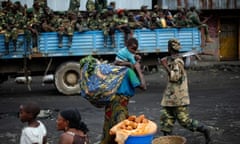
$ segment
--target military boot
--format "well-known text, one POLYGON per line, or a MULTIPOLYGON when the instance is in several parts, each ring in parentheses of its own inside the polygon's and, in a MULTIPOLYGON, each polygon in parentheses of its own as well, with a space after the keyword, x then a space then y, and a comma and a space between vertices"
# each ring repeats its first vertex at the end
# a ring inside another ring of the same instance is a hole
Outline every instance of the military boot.
POLYGON ((201 126, 197 127, 197 131, 203 133, 205 138, 205 144, 210 144, 211 142, 210 129, 210 128, 204 125, 199 125, 201 126))

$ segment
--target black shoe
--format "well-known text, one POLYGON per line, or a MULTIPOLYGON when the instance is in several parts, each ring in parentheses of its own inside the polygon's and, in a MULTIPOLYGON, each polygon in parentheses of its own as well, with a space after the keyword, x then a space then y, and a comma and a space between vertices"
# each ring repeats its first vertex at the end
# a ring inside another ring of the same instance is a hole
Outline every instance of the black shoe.
POLYGON ((205 139, 205 141, 206 139, 205 144, 211 144, 212 139, 211 141, 211 134, 210 136, 211 131, 210 133, 210 128, 206 126, 203 125, 199 127, 198 126, 197 131, 198 131, 204 134, 205 139))

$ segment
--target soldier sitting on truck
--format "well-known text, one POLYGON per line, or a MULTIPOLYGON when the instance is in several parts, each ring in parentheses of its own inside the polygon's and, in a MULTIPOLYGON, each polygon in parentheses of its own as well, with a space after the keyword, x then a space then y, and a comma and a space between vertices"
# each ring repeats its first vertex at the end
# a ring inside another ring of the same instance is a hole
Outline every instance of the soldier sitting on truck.
POLYGON ((68 38, 68 47, 70 48, 72 46, 72 42, 74 29, 70 22, 68 18, 64 18, 66 19, 63 19, 58 29, 58 34, 59 46, 58 44, 59 48, 62 48, 63 44, 62 46, 63 37, 65 34, 68 38))
POLYGON ((79 10, 80 6, 80 0, 70 0, 70 5, 68 10, 71 12, 76 12, 76 14, 79 10))
POLYGON ((86 18, 87 20, 86 16, 85 16, 81 14, 80 13, 77 17, 77 20, 75 24, 75 29, 79 32, 84 32, 89 30, 87 21, 86 18))
POLYGON ((113 19, 115 23, 115 29, 120 31, 124 33, 124 44, 126 45, 128 38, 130 37, 131 31, 128 25, 128 19, 124 12, 126 11, 123 9, 119 9, 118 11, 117 9, 117 14, 116 16, 115 14, 113 19))
POLYGON ((93 10, 95 11, 88 13, 89 15, 87 20, 88 24, 88 28, 93 31, 95 30, 99 30, 99 16, 97 12, 98 11, 93 10))
POLYGON ((195 7, 196 6, 192 6, 191 8, 190 6, 190 10, 188 14, 187 15, 188 17, 191 21, 191 23, 193 27, 196 26, 200 28, 203 28, 204 30, 204 34, 206 39, 205 40, 205 41, 210 43, 214 41, 210 38, 209 34, 208 25, 203 22, 201 22, 199 17, 198 12, 195 7))

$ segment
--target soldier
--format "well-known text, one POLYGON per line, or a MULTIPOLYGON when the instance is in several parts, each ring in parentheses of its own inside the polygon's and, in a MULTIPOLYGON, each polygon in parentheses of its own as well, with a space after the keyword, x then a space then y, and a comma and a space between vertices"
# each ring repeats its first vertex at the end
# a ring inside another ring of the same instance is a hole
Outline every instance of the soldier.
POLYGON ((149 24, 149 28, 152 30, 157 29, 155 28, 160 28, 161 27, 161 23, 159 22, 157 18, 157 14, 155 13, 154 13, 151 18, 151 20, 149 24))
POLYGON ((66 19, 63 19, 61 24, 58 29, 59 46, 59 48, 63 48, 62 47, 63 36, 66 35, 68 38, 68 45, 69 49, 72 45, 72 42, 74 30, 73 24, 72 26, 68 18, 64 18, 66 19))
POLYGON ((90 12, 89 15, 87 22, 88 22, 88 28, 91 30, 99 30, 99 19, 98 15, 96 11, 92 11, 94 12, 90 12))
POLYGON ((32 34, 31 29, 31 25, 29 24, 25 25, 24 24, 23 30, 24 28, 24 36, 26 43, 27 51, 31 52, 31 47, 30 43, 31 45, 32 34))
POLYGON ((114 19, 115 25, 115 29, 116 29, 124 33, 124 43, 126 46, 126 43, 131 33, 131 31, 128 25, 128 18, 125 16, 124 11, 123 9, 119 9, 117 12, 117 16, 116 14, 113 19, 114 19))
POLYGON ((169 10, 166 10, 165 13, 166 18, 166 22, 167 26, 173 27, 174 26, 175 26, 174 20, 172 14, 169 10))
POLYGON ((189 27, 190 25, 189 26, 189 21, 186 17, 184 13, 184 12, 179 11, 174 17, 174 21, 175 27, 181 28, 182 27, 189 27))
POLYGON ((204 34, 206 39, 205 41, 209 43, 213 42, 214 41, 210 38, 209 34, 208 25, 201 22, 197 11, 195 7, 196 6, 192 6, 191 8, 190 6, 190 10, 188 14, 187 14, 189 19, 191 20, 191 24, 193 25, 190 25, 194 27, 198 26, 196 27, 203 28, 204 30, 204 34))
POLYGON ((33 9, 32 8, 28 8, 30 9, 27 9, 27 17, 28 25, 29 25, 28 27, 31 32, 32 40, 31 39, 32 43, 32 51, 35 53, 39 52, 38 51, 38 38, 40 29, 39 27, 39 23, 40 23, 33 13, 33 9))
POLYGON ((76 20, 75 28, 78 32, 82 32, 87 31, 89 30, 88 25, 86 18, 82 15, 78 15, 77 22, 76 20))
POLYGON ((133 35, 133 30, 135 29, 142 28, 141 24, 136 20, 133 13, 131 12, 129 12, 128 17, 128 24, 131 30, 131 35, 133 35))
POLYGON ((115 23, 113 19, 113 11, 104 9, 102 12, 102 19, 101 28, 103 32, 104 38, 104 47, 107 47, 107 41, 108 37, 110 37, 111 47, 114 48, 115 46, 115 23))
POLYGON ((70 0, 70 2, 69 9, 67 9, 71 12, 78 12, 80 7, 80 0, 70 0))
POLYGON ((189 109, 190 99, 188 89, 188 84, 187 73, 185 69, 184 68, 184 62, 182 58, 177 56, 181 47, 181 46, 180 42, 176 39, 170 39, 168 42, 168 49, 169 57, 161 58, 161 62, 167 72, 168 80, 166 88, 163 94, 161 103, 162 109, 160 115, 160 124, 161 128, 160 129, 163 133, 165 135, 169 135, 171 134, 176 120, 178 121, 180 125, 187 129, 191 131, 196 131, 200 132, 204 134, 206 140, 205 144, 209 144, 211 141, 210 133, 210 129, 207 125, 201 124, 198 120, 192 119, 190 118, 189 113, 189 109))
POLYGON ((150 22, 144 18, 144 14, 142 13, 140 13, 140 14, 136 16, 137 21, 139 22, 142 28, 149 28, 149 26, 150 22))
POLYGON ((88 13, 90 13, 94 11, 95 10, 96 10, 95 6, 95 2, 92 0, 87 0, 86 7, 88 13))
POLYGON ((11 29, 10 26, 5 25, 4 30, 5 28, 5 34, 4 32, 5 40, 4 38, 5 50, 6 48, 5 54, 9 54, 9 44, 11 36, 11 31, 10 33, 11 29))
POLYGON ((45 18, 43 18, 41 24, 41 31, 44 32, 51 32, 55 31, 54 27, 50 25, 52 24, 48 23, 48 20, 45 18))
POLYGON ((98 12, 101 12, 102 10, 107 8, 107 0, 95 0, 95 7, 98 12))

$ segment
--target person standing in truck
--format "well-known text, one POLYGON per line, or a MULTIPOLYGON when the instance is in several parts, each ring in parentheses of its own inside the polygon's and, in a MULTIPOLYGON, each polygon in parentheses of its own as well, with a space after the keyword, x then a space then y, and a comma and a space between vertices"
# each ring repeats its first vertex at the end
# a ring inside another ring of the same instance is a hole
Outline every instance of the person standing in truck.
POLYGON ((161 103, 162 109, 160 113, 160 129, 166 137, 166 135, 171 135, 176 120, 178 121, 180 125, 187 129, 191 131, 197 131, 203 133, 205 137, 206 142, 204 143, 209 144, 211 141, 210 132, 210 128, 207 126, 201 123, 197 120, 190 118, 189 113, 189 109, 188 105, 190 104, 190 99, 188 89, 188 84, 187 73, 184 67, 184 62, 182 58, 177 56, 181 47, 180 42, 176 39, 170 39, 168 42, 168 49, 169 57, 161 58, 161 62, 165 69, 168 77, 168 80, 167 85, 162 97, 161 103))

